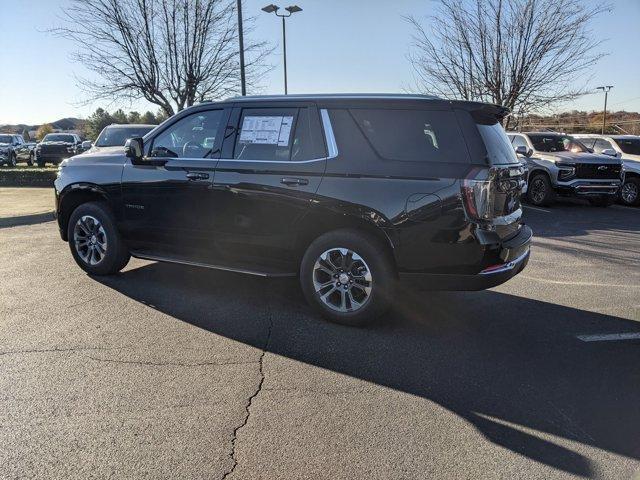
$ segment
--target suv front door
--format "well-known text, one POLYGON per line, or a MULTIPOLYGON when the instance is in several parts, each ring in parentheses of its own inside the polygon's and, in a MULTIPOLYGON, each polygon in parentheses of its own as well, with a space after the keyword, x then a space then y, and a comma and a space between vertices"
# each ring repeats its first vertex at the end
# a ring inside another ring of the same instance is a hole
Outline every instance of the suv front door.
POLYGON ((222 131, 229 115, 230 109, 209 109, 195 112, 179 118, 145 141, 145 160, 136 164, 127 162, 123 171, 122 181, 123 211, 123 231, 131 249, 140 256, 157 257, 191 261, 206 260, 214 247, 212 240, 212 227, 217 213, 212 188, 212 182, 222 140, 222 131))
POLYGON ((287 103, 283 106, 243 105, 233 111, 229 125, 234 133, 225 139, 221 158, 217 164, 213 187, 219 214, 216 218, 215 236, 218 249, 227 261, 239 265, 245 263, 295 272, 297 267, 291 254, 296 240, 296 226, 308 211, 319 186, 325 169, 326 153, 319 115, 315 105, 287 103))

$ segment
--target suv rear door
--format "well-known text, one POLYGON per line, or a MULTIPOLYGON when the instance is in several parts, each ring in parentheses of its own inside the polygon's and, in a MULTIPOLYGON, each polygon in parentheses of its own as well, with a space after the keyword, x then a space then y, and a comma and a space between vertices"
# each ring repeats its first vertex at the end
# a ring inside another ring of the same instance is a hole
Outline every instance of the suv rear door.
MULTIPOLYGON (((520 199, 521 194, 526 182, 526 168, 518 159, 511 143, 500 123, 503 113, 502 108, 489 105, 481 105, 478 109, 469 111, 480 137, 474 140, 467 137, 467 144, 478 153, 472 154, 475 163, 481 163, 489 167, 472 172, 463 182, 463 194, 468 214, 480 223, 490 224, 503 240, 511 237, 519 231, 522 213, 520 199), (471 205, 471 199, 476 199, 476 205, 471 205), (479 158, 484 153, 484 159, 479 158), (479 139, 481 144, 476 144, 479 139)), ((464 121, 465 116, 460 114, 459 118, 464 121)))
POLYGON ((230 118, 228 131, 234 132, 225 139, 222 154, 216 168, 213 189, 216 204, 220 213, 215 220, 215 242, 225 261, 241 266, 243 261, 294 271, 292 252, 296 239, 294 226, 307 212, 324 174, 326 162, 326 151, 318 110, 313 103, 281 102, 272 104, 243 102, 236 105, 230 118))

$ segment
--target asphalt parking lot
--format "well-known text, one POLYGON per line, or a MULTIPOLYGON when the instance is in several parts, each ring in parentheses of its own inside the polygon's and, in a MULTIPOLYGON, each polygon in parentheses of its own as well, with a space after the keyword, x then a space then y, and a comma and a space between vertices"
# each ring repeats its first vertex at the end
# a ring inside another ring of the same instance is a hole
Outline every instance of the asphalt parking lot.
POLYGON ((464 478, 475 479, 640 478, 640 209, 594 207, 569 201, 548 209, 525 208, 526 220, 536 234, 530 266, 514 280, 489 291, 469 293, 402 293, 393 312, 367 329, 352 329, 322 322, 305 304, 294 280, 265 280, 220 272, 133 260, 122 274, 108 278, 90 278, 76 266, 53 221, 37 216, 26 225, 0 224, 0 478, 38 478, 389 479, 464 478))

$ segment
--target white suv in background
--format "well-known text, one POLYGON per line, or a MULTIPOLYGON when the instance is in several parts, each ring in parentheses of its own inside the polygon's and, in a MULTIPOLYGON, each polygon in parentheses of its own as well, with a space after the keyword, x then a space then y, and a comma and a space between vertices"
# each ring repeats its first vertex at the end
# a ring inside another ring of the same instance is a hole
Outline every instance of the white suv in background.
POLYGON ((574 135, 574 137, 580 140, 583 144, 597 153, 610 154, 622 159, 625 171, 625 180, 620 192, 620 201, 626 205, 640 205, 640 136, 628 135, 609 135, 585 134, 583 135, 574 135))

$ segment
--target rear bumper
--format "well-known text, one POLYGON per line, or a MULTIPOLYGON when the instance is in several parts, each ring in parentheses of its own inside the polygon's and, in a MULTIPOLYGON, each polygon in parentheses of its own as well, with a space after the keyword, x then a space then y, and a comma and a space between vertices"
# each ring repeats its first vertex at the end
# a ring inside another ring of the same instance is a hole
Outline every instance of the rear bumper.
POLYGON ((504 283, 522 271, 527 265, 530 255, 530 246, 532 238, 532 231, 528 226, 523 225, 519 234, 512 239, 503 243, 499 251, 500 262, 487 268, 476 274, 440 274, 418 273, 399 273, 401 283, 410 283, 413 288, 428 290, 439 290, 472 291, 488 289, 504 283))

